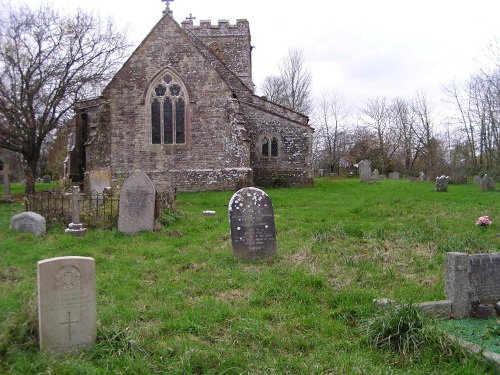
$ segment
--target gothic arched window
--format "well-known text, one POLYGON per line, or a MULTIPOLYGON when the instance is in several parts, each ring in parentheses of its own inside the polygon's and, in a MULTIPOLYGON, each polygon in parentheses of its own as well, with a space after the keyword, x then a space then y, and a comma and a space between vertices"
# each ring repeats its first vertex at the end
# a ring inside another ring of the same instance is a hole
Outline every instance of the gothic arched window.
POLYGON ((152 144, 182 144, 186 143, 186 94, 183 89, 181 84, 171 74, 166 74, 154 85, 154 89, 151 94, 151 140, 152 144))
POLYGON ((271 141, 271 156, 276 157, 278 156, 278 139, 275 137, 273 137, 271 141))
POLYGON ((269 142, 267 138, 265 136, 262 141, 262 156, 269 156, 269 142))

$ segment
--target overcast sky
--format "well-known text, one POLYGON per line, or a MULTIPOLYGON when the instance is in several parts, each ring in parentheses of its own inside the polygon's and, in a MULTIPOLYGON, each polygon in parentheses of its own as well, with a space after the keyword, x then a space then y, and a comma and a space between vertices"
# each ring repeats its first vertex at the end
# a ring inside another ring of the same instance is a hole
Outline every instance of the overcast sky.
MULTIPOLYGON (((278 74, 278 65, 291 49, 303 50, 307 66, 313 74, 313 88, 315 95, 336 91, 360 107, 369 98, 402 96, 407 99, 422 89, 435 102, 441 99, 440 87, 453 79, 464 80, 478 68, 478 59, 483 59, 486 48, 494 36, 500 38, 500 0, 319 0, 300 1, 296 0, 174 0, 170 5, 175 20, 180 24, 191 12, 197 25, 200 20, 211 20, 214 25, 220 19, 227 19, 233 24, 238 19, 247 19, 250 25, 253 49, 253 78, 258 90, 266 76, 278 74)), ((59 8, 71 10, 77 7, 98 12, 104 16, 112 15, 120 25, 128 26, 131 40, 138 45, 160 18, 166 5, 160 0, 84 0, 47 0, 59 8)))

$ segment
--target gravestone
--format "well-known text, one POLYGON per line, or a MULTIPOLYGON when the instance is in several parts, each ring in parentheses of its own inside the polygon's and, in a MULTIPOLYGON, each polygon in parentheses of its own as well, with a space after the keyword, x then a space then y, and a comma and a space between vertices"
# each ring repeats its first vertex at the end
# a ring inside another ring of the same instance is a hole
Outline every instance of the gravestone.
POLYGON ((378 169, 374 169, 373 173, 372 171, 371 179, 374 181, 375 181, 379 179, 380 179, 380 175, 378 169))
POLYGON ((111 174, 110 170, 106 169, 98 170, 94 170, 89 172, 88 179, 89 177, 90 192, 96 192, 101 194, 105 191, 103 190, 112 186, 111 178, 111 174))
POLYGON ((67 353, 94 343, 97 332, 96 295, 95 274, 95 262, 92 258, 73 256, 46 259, 37 263, 38 279, 38 309, 40 349, 67 353))
POLYGON ((10 229, 20 232, 28 232, 33 234, 36 236, 40 236, 46 234, 46 219, 42 216, 34 212, 28 211, 13 216, 10 221, 10 229))
POLYGON ((44 175, 43 178, 43 183, 50 183, 51 181, 51 176, 49 175, 44 175))
POLYGON ((494 191, 495 189, 495 184, 494 179, 486 174, 485 174, 481 181, 481 183, 480 185, 482 190, 485 191, 494 191))
POLYGON ((85 236, 87 229, 82 226, 84 225, 80 223, 80 206, 79 202, 81 197, 80 192, 79 186, 73 186, 72 194, 66 194, 66 198, 71 198, 72 202, 71 206, 72 208, 72 222, 67 226, 69 227, 65 230, 65 234, 69 234, 77 237, 81 237, 85 236))
POLYGON ((276 235, 273 206, 270 199, 266 193, 258 188, 248 187, 240 190, 235 193, 231 199, 228 207, 233 253, 237 258, 245 261, 249 261, 259 258, 267 258, 273 256, 277 250, 276 235))
POLYGON ((419 173, 419 177, 418 180, 421 181, 427 181, 428 179, 427 175, 422 171, 419 173))
POLYGON ((368 160, 362 160, 358 163, 359 173, 359 178, 360 182, 365 182, 370 181, 372 176, 371 167, 371 162, 368 160))
POLYGON ((393 171, 392 176, 391 178, 395 180, 399 180, 400 179, 400 175, 399 172, 394 172, 393 171))
POLYGON ((436 178, 435 189, 435 191, 444 192, 446 192, 448 188, 449 178, 450 177, 446 176, 442 175, 442 176, 436 178))
POLYGON ((5 163, 2 170, 0 170, 0 175, 4 176, 3 177, 4 193, 2 196, 2 199, 6 200, 10 200, 12 197, 11 198, 10 185, 10 164, 5 163))
POLYGON ((480 176, 476 175, 473 178, 473 183, 479 185, 481 184, 481 180, 482 180, 480 176))
POLYGON ((155 198, 156 192, 153 184, 145 172, 141 171, 135 171, 124 182, 120 195, 118 225, 118 231, 123 233, 132 234, 141 231, 153 231, 154 227, 155 198))
POLYGON ((324 170, 323 169, 319 169, 319 175, 320 177, 324 177, 324 170))

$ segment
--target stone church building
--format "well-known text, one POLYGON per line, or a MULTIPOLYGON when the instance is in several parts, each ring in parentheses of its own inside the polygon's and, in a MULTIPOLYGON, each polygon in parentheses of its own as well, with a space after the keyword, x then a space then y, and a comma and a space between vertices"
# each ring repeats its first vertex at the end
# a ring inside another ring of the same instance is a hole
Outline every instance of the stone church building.
POLYGON ((245 186, 267 186, 278 180, 286 186, 309 186, 313 185, 312 142, 313 129, 308 125, 308 117, 255 95, 252 79, 251 40, 248 20, 237 20, 235 25, 221 19, 216 26, 209 21, 202 21, 195 26, 192 19, 186 19, 180 26, 167 8, 166 12, 105 88, 101 97, 79 102, 75 109, 75 140, 70 154, 71 160, 70 177, 80 182, 85 172, 109 175, 115 183, 121 181, 135 170, 145 171, 160 192, 175 188, 179 191, 232 190, 245 186))

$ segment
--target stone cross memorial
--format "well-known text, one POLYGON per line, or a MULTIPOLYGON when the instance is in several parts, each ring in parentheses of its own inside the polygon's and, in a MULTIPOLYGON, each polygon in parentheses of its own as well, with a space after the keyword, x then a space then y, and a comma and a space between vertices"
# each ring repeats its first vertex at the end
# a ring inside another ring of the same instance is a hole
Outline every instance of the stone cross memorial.
POLYGON ((87 229, 82 226, 84 225, 80 223, 80 202, 79 204, 80 196, 80 188, 77 186, 73 186, 72 194, 67 194, 67 197, 70 197, 72 201, 72 222, 67 226, 69 227, 65 230, 65 234, 69 234, 77 237, 81 237, 85 236, 87 229))
POLYGON ((154 227, 154 218, 156 191, 153 184, 145 172, 141 171, 135 171, 124 182, 120 195, 118 226, 118 231, 123 233, 132 234, 141 231, 153 231, 154 227))
POLYGON ((73 256, 46 259, 37 263, 38 273, 38 307, 40 350, 54 351, 62 353, 68 353, 91 344, 95 342, 97 331, 96 296, 95 271, 95 262, 93 258, 73 256))
POLYGON ((228 208, 233 252, 236 257, 245 261, 249 261, 259 258, 266 258, 271 257, 277 252, 276 232, 275 228, 273 207, 269 196, 263 191, 257 188, 249 187, 237 191, 230 200, 228 208))

